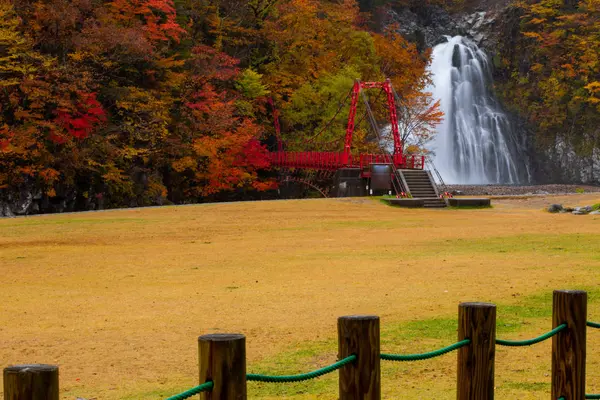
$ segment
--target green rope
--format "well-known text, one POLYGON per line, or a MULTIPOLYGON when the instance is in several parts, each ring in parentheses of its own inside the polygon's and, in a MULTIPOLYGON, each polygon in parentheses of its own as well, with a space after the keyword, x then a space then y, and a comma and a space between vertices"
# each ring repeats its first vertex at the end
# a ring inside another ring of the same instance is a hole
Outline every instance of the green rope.
POLYGON ((440 349, 425 353, 417 354, 399 355, 401 354, 381 354, 380 356, 382 360, 395 361, 410 361, 423 360, 440 356, 454 350, 467 345, 471 343, 471 339, 465 339, 461 341, 440 349))
POLYGON ((184 400, 188 398, 198 394, 205 391, 211 391, 214 385, 212 381, 208 381, 203 384, 200 385, 181 393, 168 398, 167 400, 184 400))
POLYGON ((273 383, 296 382, 313 379, 332 372, 342 367, 347 364, 352 363, 357 359, 356 355, 351 355, 330 365, 307 373, 292 375, 272 376, 257 374, 247 374, 247 381, 271 382, 273 383))
MULTIPOLYGON (((247 374, 247 381, 272 382, 277 383, 306 381, 330 373, 348 364, 356 361, 356 355, 351 355, 330 365, 307 373, 292 375, 272 376, 257 374, 247 374)), ((442 348, 424 353, 403 355, 397 354, 380 354, 381 360, 396 361, 413 361, 434 358, 458 349, 471 343, 471 339, 466 339, 442 348)), ((506 346, 527 346, 535 344, 545 340, 555 335, 559 332, 567 328, 567 324, 562 324, 552 330, 538 337, 531 339, 519 341, 514 341, 497 339, 496 344, 506 346)), ((202 392, 212 390, 214 385, 211 380, 205 383, 174 396, 168 398, 167 400, 184 400, 202 392)), ((600 394, 586 394, 585 399, 600 399, 600 394)), ((588 321, 586 326, 600 329, 600 323, 597 323, 588 321)), ((564 395, 557 400, 566 400, 564 395)))
POLYGON ((547 339, 555 335, 559 332, 567 328, 567 324, 562 324, 548 332, 538 337, 531 339, 518 341, 514 341, 497 339, 496 342, 497 344, 505 346, 529 346, 538 343, 547 339))

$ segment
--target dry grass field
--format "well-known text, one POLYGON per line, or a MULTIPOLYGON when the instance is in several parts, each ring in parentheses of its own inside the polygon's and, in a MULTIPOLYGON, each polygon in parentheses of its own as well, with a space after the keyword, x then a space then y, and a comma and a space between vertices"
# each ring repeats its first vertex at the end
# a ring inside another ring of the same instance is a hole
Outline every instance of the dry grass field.
MULTIPOLYGON (((542 208, 553 202, 577 205, 600 203, 599 194, 494 201, 494 208, 478 210, 408 210, 389 207, 369 198, 237 203, 113 211, 0 220, 0 369, 10 364, 40 362, 60 365, 62 399, 161 399, 197 384, 197 335, 218 332, 240 332, 247 335, 249 373, 298 373, 334 362, 336 353, 336 317, 367 312, 382 317, 382 350, 390 353, 427 351, 456 341, 457 304, 462 301, 488 301, 498 304, 498 337, 510 339, 533 337, 550 329, 552 289, 577 288, 589 290, 589 318, 600 322, 600 216, 549 215, 542 208)), ((456 356, 454 352, 434 360, 410 363, 385 363, 382 367, 383 394, 388 399, 455 399, 456 356)), ((497 348, 496 383, 498 398, 548 399, 550 384, 550 341, 527 348, 497 348)), ((249 398, 337 399, 336 373, 317 380, 294 385, 249 384, 249 398)), ((600 392, 600 330, 588 332, 588 392, 600 392)))

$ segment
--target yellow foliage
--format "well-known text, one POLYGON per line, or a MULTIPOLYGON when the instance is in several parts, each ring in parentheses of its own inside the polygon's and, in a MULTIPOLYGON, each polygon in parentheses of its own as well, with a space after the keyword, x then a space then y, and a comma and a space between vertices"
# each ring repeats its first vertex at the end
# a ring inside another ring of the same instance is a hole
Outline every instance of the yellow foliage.
POLYGON ((162 99, 158 93, 129 86, 127 96, 116 102, 117 112, 122 118, 123 122, 121 126, 122 131, 128 134, 130 139, 130 143, 139 142, 145 142, 155 145, 163 141, 169 134, 168 126, 170 117, 169 110, 170 102, 162 99))
POLYGON ((79 51, 75 51, 75 52, 69 54, 69 57, 74 61, 79 62, 83 61, 86 57, 86 54, 83 52, 79 51))
POLYGON ((585 7, 588 12, 600 12, 600 0, 588 0, 584 3, 585 5, 585 7))
POLYGON ((585 86, 585 89, 589 91, 589 92, 593 94, 600 93, 600 83, 599 81, 595 81, 585 86))
POLYGON ((537 73, 540 72, 543 68, 545 66, 539 63, 536 63, 532 65, 530 69, 532 69, 530 70, 537 73))
POLYGON ((535 32, 523 32, 523 35, 527 37, 535 39, 539 41, 543 41, 543 38, 539 33, 535 32))
POLYGON ((536 25, 545 23, 548 20, 544 18, 532 18, 529 22, 532 24, 536 25))
POLYGON ((182 172, 186 170, 187 169, 195 169, 197 165, 197 161, 193 158, 188 156, 174 161, 171 165, 174 170, 178 172, 182 172))
POLYGON ((30 78, 35 75, 41 65, 43 65, 50 60, 33 50, 33 43, 19 31, 21 20, 17 15, 11 3, 4 0, 0 2, 0 51, 0 83, 0 87, 19 86, 23 79, 30 78))

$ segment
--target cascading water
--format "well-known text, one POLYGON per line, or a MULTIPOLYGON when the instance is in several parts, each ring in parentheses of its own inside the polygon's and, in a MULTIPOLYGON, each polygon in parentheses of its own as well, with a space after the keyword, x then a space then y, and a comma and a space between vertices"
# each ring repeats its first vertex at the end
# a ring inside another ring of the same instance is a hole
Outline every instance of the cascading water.
POLYGON ((463 184, 518 183, 523 180, 524 165, 522 157, 518 155, 520 149, 515 143, 510 121, 502 110, 490 89, 492 83, 491 66, 487 55, 473 43, 462 37, 457 36, 448 39, 447 43, 439 44, 433 49, 432 60, 429 68, 432 75, 433 85, 429 88, 435 100, 440 100, 442 110, 445 114, 444 120, 438 127, 432 148, 435 154, 434 163, 446 183, 463 184))

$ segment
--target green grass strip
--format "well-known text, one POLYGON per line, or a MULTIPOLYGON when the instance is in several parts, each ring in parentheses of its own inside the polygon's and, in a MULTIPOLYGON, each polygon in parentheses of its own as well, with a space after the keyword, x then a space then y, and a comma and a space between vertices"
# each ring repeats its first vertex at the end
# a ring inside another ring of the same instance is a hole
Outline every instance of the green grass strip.
POLYGON ((214 385, 212 381, 208 381, 203 384, 200 385, 188 390, 184 392, 168 398, 167 400, 184 400, 188 398, 198 394, 205 391, 211 391, 214 385))
POLYGON ((597 328, 595 329, 600 329, 600 323, 599 323, 588 321, 587 324, 588 327, 597 328))
POLYGON ((432 358, 437 357, 452 351, 458 349, 471 343, 471 339, 466 339, 461 341, 440 349, 425 353, 415 354, 402 355, 398 354, 386 354, 382 353, 380 356, 382 360, 395 361, 412 361, 423 360, 432 358))
POLYGON ((532 339, 516 341, 496 339, 496 343, 499 345, 516 347, 521 346, 529 346, 546 340, 555 335, 559 332, 567 328, 567 324, 562 324, 548 332, 538 337, 532 339))
POLYGON ((585 397, 585 399, 600 399, 600 394, 586 394, 585 397))
POLYGON ((306 373, 294 375, 289 375, 273 376, 258 374, 247 374, 247 381, 253 381, 277 383, 296 382, 314 379, 320 376, 327 374, 336 370, 347 364, 352 363, 357 359, 356 355, 351 355, 341 360, 340 360, 335 363, 325 367, 306 373))

